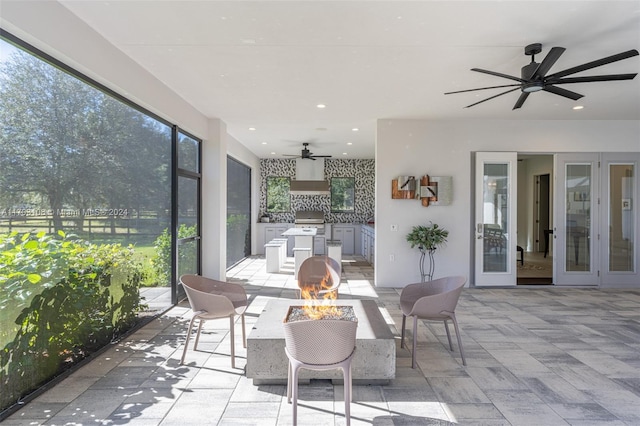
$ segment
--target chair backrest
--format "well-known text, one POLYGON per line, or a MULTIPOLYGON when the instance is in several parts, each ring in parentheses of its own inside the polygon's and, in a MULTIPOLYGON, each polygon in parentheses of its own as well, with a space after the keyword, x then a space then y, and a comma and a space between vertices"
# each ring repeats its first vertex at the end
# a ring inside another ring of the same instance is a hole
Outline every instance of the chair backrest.
POLYGON ((284 323, 285 337, 285 342, 287 350, 292 357, 301 362, 307 364, 319 365, 336 364, 348 358, 356 347, 356 340, 357 322, 349 320, 328 320, 320 319, 289 322, 284 323))
POLYGON ((318 292, 325 293, 337 289, 340 284, 340 267, 338 263, 335 259, 325 256, 311 256, 303 261, 298 272, 298 285, 300 289, 310 286, 319 287, 323 280, 328 278, 331 282, 325 283, 326 288, 318 292))
POLYGON ((410 300, 414 303, 412 315, 416 315, 420 317, 428 317, 439 316, 440 312, 454 312, 458 302, 461 293, 466 282, 466 277, 462 276, 450 276, 423 283, 411 284, 405 287, 401 293, 401 301, 406 301, 410 300))
POLYGON ((196 275, 189 274, 179 277, 190 304, 193 311, 205 311, 211 314, 216 314, 222 316, 230 315, 235 313, 234 304, 230 298, 225 294, 225 290, 229 288, 229 285, 236 285, 230 283, 226 283, 196 275))

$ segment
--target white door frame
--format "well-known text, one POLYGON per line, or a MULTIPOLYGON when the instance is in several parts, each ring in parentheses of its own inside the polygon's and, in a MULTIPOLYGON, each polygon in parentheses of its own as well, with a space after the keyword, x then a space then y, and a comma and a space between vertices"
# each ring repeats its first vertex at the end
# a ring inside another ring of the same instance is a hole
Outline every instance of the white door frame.
POLYGON ((601 287, 623 287, 636 288, 640 287, 640 251, 638 245, 640 238, 640 220, 638 212, 638 203, 640 192, 640 153, 603 153, 602 158, 602 193, 601 208, 602 234, 600 242, 602 256, 601 267, 601 287), (612 221, 620 218, 612 218, 611 215, 623 215, 627 234, 624 238, 630 240, 630 245, 632 252, 631 260, 632 266, 630 271, 610 271, 610 255, 611 227, 612 221), (617 196, 612 194, 611 187, 611 165, 629 165, 633 167, 633 172, 627 183, 626 187, 617 196), (623 207, 621 203, 626 203, 623 207))
POLYGON ((553 242, 553 281, 556 285, 579 286, 597 286, 600 282, 600 253, 601 245, 599 244, 600 230, 599 200, 600 192, 599 179, 601 174, 599 169, 600 157, 599 153, 567 153, 554 155, 555 187, 553 242), (577 177, 567 182, 567 170, 567 168, 584 167, 589 169, 589 177, 584 177, 579 183, 577 177), (579 185, 584 187, 580 190, 576 189, 579 185))
POLYGON ((474 235, 475 249, 475 286, 515 286, 517 282, 516 251, 517 241, 517 152, 476 152, 475 171, 475 231, 474 235), (499 249, 506 263, 504 269, 500 271, 491 271, 486 266, 486 261, 488 257, 495 254, 490 249, 485 253, 486 243, 486 223, 485 180, 484 175, 485 165, 505 165, 507 170, 506 219, 507 229, 500 229, 504 236, 504 246, 499 249))

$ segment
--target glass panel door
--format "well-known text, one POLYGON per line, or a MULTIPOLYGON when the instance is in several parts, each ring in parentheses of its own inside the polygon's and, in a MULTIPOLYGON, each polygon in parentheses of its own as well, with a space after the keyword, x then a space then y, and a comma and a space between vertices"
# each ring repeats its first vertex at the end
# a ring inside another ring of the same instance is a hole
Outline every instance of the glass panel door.
MULTIPOLYGON (((200 238, 201 230, 200 214, 201 210, 200 204, 201 198, 201 142, 179 130, 176 136, 176 144, 173 151, 177 154, 177 166, 174 184, 177 202, 173 213, 176 226, 174 262, 175 260, 175 276, 176 282, 183 274, 201 274, 201 242, 200 238)), ((181 286, 176 286, 175 302, 185 297, 184 291, 181 286)))
POLYGON ((475 249, 476 253, 475 264, 475 285, 480 286, 494 286, 516 285, 516 277, 515 257, 516 249, 516 177, 517 153, 476 153, 476 210, 475 249))
POLYGON ((607 253, 604 259, 602 285, 619 287, 640 286, 640 278, 638 274, 638 251, 635 247, 638 237, 638 217, 637 213, 638 189, 638 175, 637 170, 640 154, 636 153, 628 154, 604 154, 603 169, 604 188, 603 195, 603 209, 606 213, 607 228, 603 237, 603 253, 607 253))
POLYGON ((599 283, 597 262, 598 254, 597 240, 598 208, 597 198, 598 194, 598 154, 556 154, 557 185, 558 189, 557 194, 554 235, 555 241, 554 271, 556 284, 569 285, 595 285, 599 283))

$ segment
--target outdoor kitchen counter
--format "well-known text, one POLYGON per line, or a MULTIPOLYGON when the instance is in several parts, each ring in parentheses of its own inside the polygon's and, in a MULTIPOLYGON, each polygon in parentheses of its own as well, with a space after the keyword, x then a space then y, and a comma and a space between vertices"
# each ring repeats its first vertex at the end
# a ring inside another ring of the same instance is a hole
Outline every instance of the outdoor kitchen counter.
POLYGON ((301 236, 314 236, 318 233, 316 228, 297 228, 293 227, 295 228, 291 228, 286 231, 282 233, 282 235, 287 236, 292 236, 296 237, 301 236))
MULTIPOLYGON (((396 346, 394 336, 374 300, 337 299, 336 305, 353 306, 358 322, 356 341, 356 351, 352 364, 353 382, 360 384, 383 384, 395 378, 396 364, 396 346)), ((285 345, 283 321, 290 306, 298 306, 303 304, 304 300, 286 299, 275 299, 268 302, 247 338, 247 352, 246 377, 253 379, 253 385, 272 384, 283 384, 287 382, 288 360, 284 351, 285 345)), ((342 380, 342 374, 339 370, 321 371, 302 370, 300 378, 304 380, 312 378, 342 380)))

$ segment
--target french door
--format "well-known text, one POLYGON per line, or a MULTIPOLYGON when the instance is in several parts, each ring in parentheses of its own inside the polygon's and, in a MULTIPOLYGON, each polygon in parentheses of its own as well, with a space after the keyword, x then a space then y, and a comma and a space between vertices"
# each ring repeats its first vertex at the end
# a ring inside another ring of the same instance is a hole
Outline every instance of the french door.
POLYGON ((513 152, 476 152, 475 192, 475 286, 509 286, 516 285, 517 276, 516 259, 516 232, 517 228, 516 217, 517 198, 516 194, 517 182, 517 153, 513 152))
POLYGON ((600 236, 599 197, 600 192, 599 181, 599 154, 590 153, 584 154, 556 154, 554 158, 556 175, 556 192, 553 235, 554 241, 554 283, 561 285, 593 286, 599 284, 599 271, 600 247, 598 243, 600 236))
POLYGON ((638 166, 640 162, 640 153, 607 153, 602 155, 602 213, 603 233, 600 244, 602 248, 601 277, 601 285, 607 287, 640 287, 640 276, 638 272, 638 266, 640 262, 640 255, 636 246, 640 236, 639 228, 638 205, 639 188, 638 166))
MULTIPOLYGON (((640 193, 640 180, 638 172, 640 153, 573 153, 554 155, 553 207, 554 225, 550 243, 553 247, 553 284, 575 286, 640 287, 640 252, 636 247, 640 237, 640 218, 637 212, 640 193)), ((475 171, 475 219, 474 234, 475 256, 475 286, 510 286, 516 284, 516 184, 517 153, 505 152, 476 152, 475 171)))

